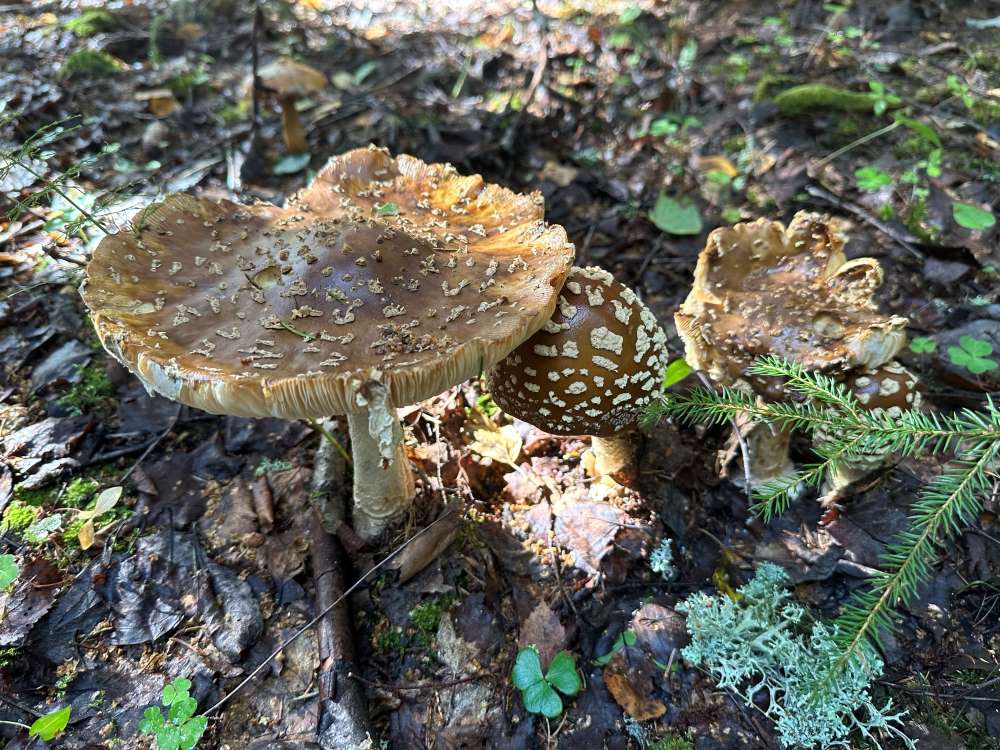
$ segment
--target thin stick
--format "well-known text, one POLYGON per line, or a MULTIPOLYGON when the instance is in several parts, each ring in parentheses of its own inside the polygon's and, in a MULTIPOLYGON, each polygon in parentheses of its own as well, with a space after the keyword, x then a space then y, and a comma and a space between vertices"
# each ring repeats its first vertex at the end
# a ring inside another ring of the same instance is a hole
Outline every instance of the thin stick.
POLYGON ((259 58, 259 36, 263 21, 263 13, 258 2, 254 3, 254 16, 252 28, 252 46, 251 50, 252 60, 252 119, 251 132, 252 138, 256 137, 258 132, 260 113, 260 95, 261 83, 258 70, 259 58))
POLYGON ((175 427, 183 407, 178 403, 178 407, 166 429, 162 431, 160 435, 150 442, 136 462, 121 477, 120 482, 124 482, 147 457, 152 451, 175 427))
POLYGON ((253 670, 230 692, 204 712, 204 716, 214 712, 231 699, 267 666, 276 657, 293 642, 319 622, 343 600, 352 593, 373 573, 379 570, 392 560, 408 546, 443 520, 451 516, 453 512, 446 512, 438 518, 398 546, 387 556, 365 573, 340 596, 294 633, 281 643, 253 670))
POLYGON ((106 235, 112 234, 95 216, 80 206, 72 199, 54 182, 47 180, 41 175, 30 167, 19 160, 14 160, 12 162, 46 184, 44 190, 51 190, 60 196, 78 211, 83 216, 106 235))
MULTIPOLYGON (((741 452, 744 470, 745 487, 748 499, 752 502, 752 478, 750 464, 750 455, 748 446, 744 437, 734 417, 730 417, 730 422, 739 445, 741 452)), ((702 385, 711 390, 714 390, 714 386, 704 372, 696 369, 695 373, 702 385)))
POLYGON ((900 122, 897 120, 886 126, 861 137, 839 149, 833 152, 815 164, 814 168, 819 169, 845 153, 876 138, 888 133, 900 126, 900 122))
POLYGON ((815 185, 807 185, 804 190, 808 194, 821 199, 856 216, 863 221, 878 229, 898 243, 915 257, 923 261, 924 255, 911 243, 917 239, 911 236, 906 236, 883 222, 875 218, 862 208, 841 198, 828 190, 815 185))

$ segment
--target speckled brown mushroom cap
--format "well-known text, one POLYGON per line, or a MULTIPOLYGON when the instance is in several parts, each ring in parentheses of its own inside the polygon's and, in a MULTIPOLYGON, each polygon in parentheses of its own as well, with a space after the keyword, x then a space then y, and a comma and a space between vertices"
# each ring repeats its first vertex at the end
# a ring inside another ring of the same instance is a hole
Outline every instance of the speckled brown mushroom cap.
POLYGON ((561 292, 552 320, 487 373, 487 386, 495 402, 508 413, 553 434, 584 434, 606 438, 633 426, 658 389, 666 362, 665 335, 652 313, 633 292, 600 268, 573 268, 561 292))
POLYGON ((845 260, 842 238, 818 215, 800 211, 786 229, 780 222, 759 220, 713 231, 698 260, 692 290, 674 320, 685 344, 687 361, 695 368, 707 371, 715 380, 729 384, 744 377, 745 368, 762 355, 773 354, 798 363, 811 370, 835 373, 858 367, 876 367, 892 359, 906 343, 906 318, 879 314, 872 295, 882 283, 882 271, 876 259, 845 260))
POLYGON ((428 398, 492 365, 539 328, 550 316, 575 253, 561 227, 544 223, 541 197, 520 195, 485 182, 478 176, 459 176, 452 167, 371 149, 358 149, 332 159, 309 186, 283 208, 209 201, 176 194, 140 213, 131 230, 103 239, 91 259, 82 293, 104 347, 158 393, 209 412, 248 416, 313 417, 357 411, 353 390, 369 379, 382 382, 397 407, 428 398))
POLYGON ((862 371, 847 378, 844 383, 863 407, 870 410, 881 409, 886 411, 916 409, 920 407, 922 399, 918 387, 918 377, 894 360, 876 369, 862 371))
MULTIPOLYGON (((324 74, 308 65, 285 58, 278 59, 260 68, 258 72, 262 88, 279 96, 290 96, 294 97, 303 96, 326 87, 328 82, 324 74)), ((252 90, 252 75, 243 82, 243 89, 247 96, 252 90)))

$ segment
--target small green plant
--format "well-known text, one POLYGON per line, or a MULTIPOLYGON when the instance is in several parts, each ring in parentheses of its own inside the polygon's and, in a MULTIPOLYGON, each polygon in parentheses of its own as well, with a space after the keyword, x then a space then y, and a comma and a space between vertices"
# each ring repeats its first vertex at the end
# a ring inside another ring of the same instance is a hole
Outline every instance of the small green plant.
MULTIPOLYGON (((756 484, 754 509, 766 522, 785 511, 802 487, 818 487, 829 473, 869 455, 909 457, 947 452, 955 456, 942 472, 921 488, 912 507, 907 529, 890 544, 880 560, 881 571, 872 577, 870 589, 856 593, 836 622, 833 635, 839 651, 821 682, 836 680, 859 658, 865 658, 883 634, 894 627, 894 609, 913 600, 932 573, 939 547, 959 533, 964 526, 979 513, 992 487, 1000 455, 1000 410, 989 395, 982 411, 964 410, 954 414, 927 413, 910 409, 891 414, 863 408, 852 393, 842 384, 823 374, 809 372, 800 366, 776 357, 764 357, 749 368, 748 374, 781 379, 792 398, 783 402, 765 403, 735 388, 699 388, 683 393, 668 393, 649 408, 650 419, 668 415, 687 423, 722 425, 739 416, 781 429, 821 433, 825 438, 812 446, 819 459, 782 478, 756 484)), ((984 347, 960 350, 981 360, 984 347)))
POLYGON ((893 181, 892 176, 879 168, 874 166, 867 166, 859 168, 854 172, 857 186, 862 190, 870 192, 875 192, 885 186, 892 185, 893 181))
POLYGON ((538 650, 533 646, 526 646, 519 651, 515 661, 512 675, 513 683, 521 692, 524 707, 530 713, 537 713, 549 718, 555 718, 563 712, 563 703, 559 693, 568 696, 574 696, 581 690, 582 683, 576 668, 576 658, 567 651, 561 651, 553 657, 547 671, 543 674, 538 650))
POLYGON ((29 729, 29 737, 37 737, 44 742, 48 742, 54 739, 64 731, 68 724, 71 714, 71 705, 54 710, 41 716, 34 721, 29 729))
POLYGON ((377 215, 384 216, 395 215, 399 213, 399 209, 397 204, 393 202, 388 202, 376 205, 375 209, 377 215))
POLYGON ((10 554, 0 555, 0 591, 10 586, 20 573, 20 569, 17 564, 15 556, 10 554))
POLYGON ((914 337, 909 344, 909 349, 913 352, 918 354, 933 353, 937 347, 937 342, 931 338, 925 337, 914 337))
POLYGON ((695 235, 700 234, 703 225, 702 220, 698 207, 692 201, 682 198, 676 199, 661 191, 653 208, 649 214, 649 218, 658 229, 669 234, 680 235, 695 235))
POLYGON ((616 653, 627 647, 634 645, 637 641, 637 636, 634 630, 630 628, 623 631, 618 636, 607 653, 594 659, 594 663, 599 666, 604 666, 608 664, 616 653))
POLYGON ((950 346, 947 351, 950 361, 954 364, 965 368, 974 375, 979 375, 998 368, 998 363, 988 357, 993 351, 993 346, 989 341, 981 340, 968 335, 964 335, 959 338, 959 346, 950 346))
POLYGON ((869 693, 871 683, 881 675, 883 662, 874 649, 868 648, 817 693, 816 675, 840 659, 837 630, 817 621, 809 628, 806 609, 792 600, 788 588, 790 580, 783 570, 772 563, 762 563, 751 582, 739 588, 737 600, 724 593, 714 596, 696 592, 675 607, 687 616, 686 626, 692 641, 681 653, 687 661, 706 668, 721 688, 734 692, 749 707, 761 705, 754 699, 764 697, 766 704, 760 709, 774 721, 782 747, 820 748, 847 747, 849 736, 855 732, 875 748, 883 748, 879 735, 891 737, 912 750, 916 745, 902 731, 903 712, 894 712, 891 700, 879 707, 869 693))
POLYGON ((441 618, 448 604, 447 598, 442 597, 436 597, 420 603, 411 610, 409 616, 409 625, 414 629, 416 643, 425 648, 432 644, 437 632, 441 618))
POLYGON ((962 102, 966 109, 971 109, 975 103, 975 99, 967 83, 959 79, 957 75, 952 74, 947 77, 946 82, 947 89, 962 102))
POLYGON ((952 209, 953 217, 956 223, 964 228, 976 231, 990 228, 997 222, 992 212, 975 205, 955 201, 952 205, 952 209))
POLYGON ((207 727, 207 717, 194 715, 197 709, 197 701, 189 695, 191 681, 185 678, 176 678, 164 687, 162 693, 162 705, 169 709, 165 717, 160 707, 153 706, 146 709, 139 724, 140 731, 155 738, 159 750, 191 750, 196 747, 207 727))

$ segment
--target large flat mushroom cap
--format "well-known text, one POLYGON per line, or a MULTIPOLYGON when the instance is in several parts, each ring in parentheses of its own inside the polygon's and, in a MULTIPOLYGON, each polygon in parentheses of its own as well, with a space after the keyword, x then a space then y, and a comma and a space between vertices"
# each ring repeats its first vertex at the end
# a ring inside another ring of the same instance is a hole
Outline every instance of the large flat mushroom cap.
MULTIPOLYGON (((303 96, 326 87, 328 82, 324 74, 308 65, 286 58, 280 58, 260 68, 258 72, 262 87, 281 96, 303 96)), ((243 84, 244 90, 249 94, 252 89, 252 75, 243 84)))
POLYGON ((744 377, 744 369, 761 356, 770 353, 798 363, 810 370, 837 373, 857 367, 875 368, 892 359, 905 344, 907 319, 879 313, 873 294, 882 283, 882 271, 876 259, 864 258, 846 261, 842 239, 821 216, 799 211, 786 229, 781 223, 763 219, 713 231, 697 262, 692 290, 675 317, 678 331, 685 343, 687 360, 693 367, 707 371, 718 382, 733 382, 744 377))
POLYGON ((312 184, 293 198, 288 208, 209 201, 175 193, 139 214, 130 230, 105 238, 95 250, 81 291, 104 347, 157 393, 215 414, 307 418, 358 411, 356 392, 366 381, 382 382, 395 406, 427 399, 493 365, 542 326, 551 314, 575 253, 562 228, 544 223, 541 196, 526 196, 458 174, 448 165, 428 164, 409 156, 390 157, 384 149, 358 149, 331 159, 312 184))

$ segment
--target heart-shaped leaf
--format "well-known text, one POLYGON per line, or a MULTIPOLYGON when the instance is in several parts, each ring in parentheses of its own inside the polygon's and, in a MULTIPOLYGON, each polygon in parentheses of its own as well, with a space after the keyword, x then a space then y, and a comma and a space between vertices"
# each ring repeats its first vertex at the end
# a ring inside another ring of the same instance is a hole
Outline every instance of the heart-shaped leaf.
POLYGON ((516 658, 512 675, 514 685, 520 689, 525 690, 544 680, 538 651, 534 646, 528 646, 520 650, 516 658))
POLYGON ((671 197, 661 192, 649 216, 650 220, 662 231, 676 235, 696 235, 700 233, 703 225, 698 207, 689 200, 682 201, 671 197))
POLYGON ((579 675, 576 670, 576 661, 572 654, 566 651, 561 651, 552 659, 545 677, 546 681, 552 686, 564 694, 570 696, 575 695, 581 689, 582 685, 579 675))
POLYGON ((563 705, 561 699, 552 687, 546 681, 541 681, 522 691, 522 696, 525 709, 530 713, 542 714, 548 718, 554 718, 560 715, 563 709, 563 705))

